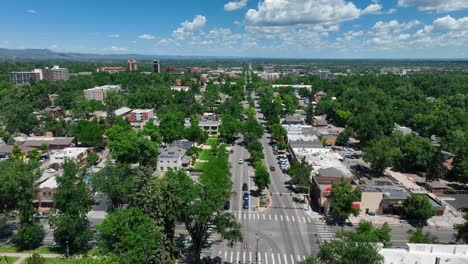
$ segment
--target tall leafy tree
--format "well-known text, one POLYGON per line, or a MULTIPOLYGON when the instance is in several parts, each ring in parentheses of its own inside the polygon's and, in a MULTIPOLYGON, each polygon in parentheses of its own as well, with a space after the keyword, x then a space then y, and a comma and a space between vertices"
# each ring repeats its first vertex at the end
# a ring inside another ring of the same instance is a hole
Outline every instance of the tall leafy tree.
POLYGON ((359 201, 361 196, 360 189, 358 188, 353 189, 349 182, 348 182, 343 179, 340 183, 332 183, 333 209, 333 214, 337 216, 341 220, 345 220, 351 215, 357 216, 360 210, 359 208, 355 208, 352 206, 353 202, 359 201))
POLYGON ((196 142, 200 144, 204 142, 205 142, 208 137, 208 134, 199 127, 198 119, 197 116, 193 115, 192 117, 191 115, 191 123, 190 127, 185 130, 185 138, 191 141, 196 142))
POLYGON ((390 138, 383 138, 383 139, 371 141, 369 145, 363 149, 364 152, 363 159, 371 164, 371 167, 374 172, 376 176, 380 176, 388 166, 389 167, 392 166, 400 155, 400 152, 398 148, 394 146, 390 138))
POLYGON ((390 234, 391 230, 390 226, 386 223, 381 227, 374 227, 372 222, 366 221, 361 221, 358 225, 355 231, 340 231, 337 233, 337 237, 344 238, 357 243, 362 243, 366 242, 373 243, 381 243, 385 246, 391 246, 391 236, 390 234))
POLYGON ((51 219, 54 229, 54 241, 63 248, 68 248, 71 254, 85 248, 91 237, 91 232, 89 229, 89 224, 87 218, 87 214, 91 207, 92 200, 90 190, 85 180, 85 171, 79 168, 76 163, 66 160, 63 166, 63 175, 57 178, 57 190, 53 197, 54 201, 54 207, 58 213, 51 219))
POLYGON ((430 201, 428 196, 423 194, 412 194, 407 197, 404 203, 403 211, 406 217, 411 220, 417 223, 426 223, 427 220, 435 215, 435 210, 432 205, 430 201))
POLYGON ((169 143, 175 140, 183 138, 185 129, 184 126, 184 119, 182 114, 177 112, 169 112, 159 116, 160 118, 160 131, 164 142, 169 143))
POLYGON ((454 229, 457 231, 457 235, 456 236, 457 240, 461 240, 466 243, 468 243, 468 213, 465 213, 464 218, 466 220, 465 223, 461 224, 458 224, 454 225, 454 229))
POLYGON ((91 147, 98 147, 103 145, 103 137, 104 131, 102 127, 98 125, 95 121, 80 120, 76 125, 72 126, 72 135, 76 137, 81 144, 81 145, 91 147))
POLYGON ((229 114, 225 114, 222 116, 221 123, 219 129, 221 137, 225 138, 228 142, 233 141, 238 133, 240 132, 241 128, 241 123, 233 116, 229 114))
POLYGON ((256 166, 254 179, 253 179, 255 184, 256 184, 260 193, 270 184, 270 176, 267 169, 264 164, 258 164, 260 165, 256 166))
POLYGON ((417 227, 417 228, 408 230, 408 234, 410 235, 408 241, 410 243, 420 243, 424 244, 427 243, 431 243, 431 238, 429 234, 428 233, 424 234, 422 229, 421 227, 417 227))
POLYGON ((93 175, 92 179, 92 183, 96 190, 106 193, 108 197, 109 201, 108 207, 109 211, 113 211, 114 209, 122 207, 128 200, 134 189, 134 176, 128 165, 123 163, 117 164, 108 164, 100 171, 93 175))

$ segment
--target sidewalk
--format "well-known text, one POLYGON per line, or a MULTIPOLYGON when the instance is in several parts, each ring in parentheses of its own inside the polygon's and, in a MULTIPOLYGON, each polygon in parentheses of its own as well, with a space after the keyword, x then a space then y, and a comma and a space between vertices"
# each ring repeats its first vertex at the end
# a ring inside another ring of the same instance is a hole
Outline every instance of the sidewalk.
POLYGON ((404 225, 400 222, 400 218, 398 216, 394 216, 390 215, 391 216, 383 215, 370 216, 368 215, 364 215, 362 216, 356 216, 358 217, 350 216, 349 218, 350 222, 354 225, 358 225, 361 221, 368 221, 377 226, 382 226, 386 223, 391 226, 400 226, 404 225))
MULTIPOLYGON (((14 257, 18 257, 20 258, 15 261, 15 264, 19 264, 24 262, 26 259, 26 258, 30 257, 33 253, 0 253, 0 256, 14 257)), ((42 257, 47 258, 65 258, 65 256, 58 254, 40 254, 42 257)))

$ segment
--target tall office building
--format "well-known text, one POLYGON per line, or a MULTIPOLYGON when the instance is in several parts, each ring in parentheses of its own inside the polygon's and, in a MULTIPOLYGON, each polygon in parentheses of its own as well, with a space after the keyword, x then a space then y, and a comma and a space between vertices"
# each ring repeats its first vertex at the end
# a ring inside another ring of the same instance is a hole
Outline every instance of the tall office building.
POLYGON ((128 65, 129 71, 137 71, 137 61, 133 59, 129 59, 128 61, 128 65))
POLYGON ((153 73, 161 73, 161 64, 159 60, 153 60, 152 65, 153 63, 153 73))
POLYGON ((54 82, 60 80, 68 80, 69 78, 69 72, 67 68, 61 68, 58 66, 54 66, 51 68, 46 67, 46 68, 42 70, 44 77, 44 79, 48 80, 50 82, 54 82))

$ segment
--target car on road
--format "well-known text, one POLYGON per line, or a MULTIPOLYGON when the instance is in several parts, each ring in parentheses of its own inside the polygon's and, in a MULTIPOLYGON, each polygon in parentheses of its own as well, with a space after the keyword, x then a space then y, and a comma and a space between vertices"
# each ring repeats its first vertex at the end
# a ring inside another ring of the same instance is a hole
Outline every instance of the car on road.
POLYGON ((243 164, 244 160, 243 159, 239 159, 238 163, 241 164, 243 164))
POLYGON ((229 210, 230 208, 230 202, 228 199, 225 203, 224 208, 225 210, 229 210))
POLYGON ((230 153, 233 153, 234 151, 235 150, 231 148, 230 151, 230 153))
POLYGON ((275 167, 274 166, 270 166, 270 170, 273 171, 275 171, 275 167))
POLYGON ((243 195, 243 199, 248 201, 249 199, 249 193, 248 192, 244 192, 243 195))
POLYGON ((248 200, 244 200, 243 204, 243 208, 245 209, 249 209, 249 201, 248 200))
POLYGON ((248 187, 247 183, 243 183, 242 187, 242 191, 248 191, 248 187))
POLYGON ((50 173, 55 173, 57 170, 53 168, 48 168, 50 169, 46 169, 45 172, 50 173))

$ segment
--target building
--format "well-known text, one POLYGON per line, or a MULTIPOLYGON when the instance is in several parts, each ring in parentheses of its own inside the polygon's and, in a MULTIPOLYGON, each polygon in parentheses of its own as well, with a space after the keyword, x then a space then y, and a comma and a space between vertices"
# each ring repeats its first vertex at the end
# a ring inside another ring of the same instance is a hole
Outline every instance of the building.
POLYGON ((105 66, 107 67, 101 67, 100 70, 102 72, 106 72, 110 74, 121 72, 123 72, 127 70, 123 67, 109 67, 105 66))
POLYGON ((199 127, 210 135, 219 135, 219 127, 221 123, 221 122, 216 114, 212 113, 204 113, 199 119, 199 127))
POLYGON ((184 69, 179 69, 172 66, 170 66, 166 68, 166 73, 173 74, 184 74, 184 69))
POLYGON ((134 109, 129 113, 127 114, 127 118, 129 121, 130 122, 144 122, 154 117, 154 114, 153 109, 134 109))
POLYGON ((188 86, 171 86, 171 90, 177 91, 181 92, 179 91, 183 91, 186 92, 190 90, 190 87, 188 86))
POLYGON ((316 76, 321 80, 325 80, 329 79, 330 71, 328 70, 319 70, 316 72, 316 76))
POLYGON ((46 108, 45 107, 44 111, 51 114, 54 118, 61 116, 62 116, 66 113, 65 112, 62 107, 58 106, 51 106, 46 108))
POLYGON ((433 181, 429 182, 426 182, 424 183, 425 187, 428 191, 433 193, 436 194, 442 194, 447 190, 448 186, 447 184, 441 181, 433 181))
POLYGON ((137 61, 133 59, 129 59, 128 61, 128 65, 129 71, 137 71, 137 61))
POLYGON ((104 102, 107 93, 110 92, 116 92, 120 91, 121 87, 120 85, 106 85, 104 86, 96 87, 84 90, 84 95, 85 99, 90 100, 98 100, 102 102, 104 102))
POLYGON ((125 117, 133 110, 127 107, 123 107, 121 108, 120 108, 114 111, 115 116, 121 116, 125 117))
POLYGON ((311 91, 312 89, 312 85, 296 84, 273 84, 272 87, 275 88, 284 88, 289 87, 293 88, 294 91, 297 92, 303 89, 305 89, 311 91))
POLYGON ((80 147, 69 147, 71 148, 66 148, 62 150, 50 151, 49 155, 50 157, 50 164, 56 164, 63 165, 65 161, 66 160, 70 160, 74 162, 79 164, 83 164, 85 162, 88 155, 88 148, 80 147))
POLYGON ((28 72, 10 72, 10 81, 11 83, 16 85, 17 84, 29 83, 33 84, 38 83, 41 79, 42 81, 42 70, 38 69, 28 72))
POLYGON ((51 68, 45 67, 47 68, 43 69, 43 78, 49 81, 49 82, 53 82, 61 80, 68 80, 70 75, 68 69, 66 68, 60 68, 60 67, 56 65, 51 68))
POLYGON ((153 60, 152 64, 153 68, 153 73, 161 73, 161 64, 159 60, 153 60))
POLYGON ((56 176, 52 176, 44 181, 45 182, 40 183, 38 187, 38 199, 33 202, 37 202, 37 205, 40 211, 42 210, 46 210, 53 207, 53 197, 56 192, 57 188, 58 184, 57 186, 56 176))
POLYGON ((161 172, 165 172, 169 170, 179 170, 189 165, 191 161, 191 157, 186 155, 187 149, 180 147, 176 145, 169 145, 168 147, 164 148, 161 152, 158 157, 158 163, 157 170, 161 172))
POLYGON ((283 120, 283 124, 290 125, 305 125, 305 120, 300 117, 296 115, 289 115, 283 120))
POLYGON ((430 244, 415 244, 407 243, 407 248, 382 248, 378 251, 384 258, 384 264, 440 264, 444 263, 457 264, 463 264, 468 263, 468 245, 452 245, 430 244))
POLYGON ((43 145, 44 146, 47 146, 48 151, 49 150, 58 150, 67 148, 75 146, 74 145, 75 139, 72 137, 28 137, 23 140, 19 141, 18 139, 18 143, 22 142, 22 146, 32 148, 41 149, 43 145))

